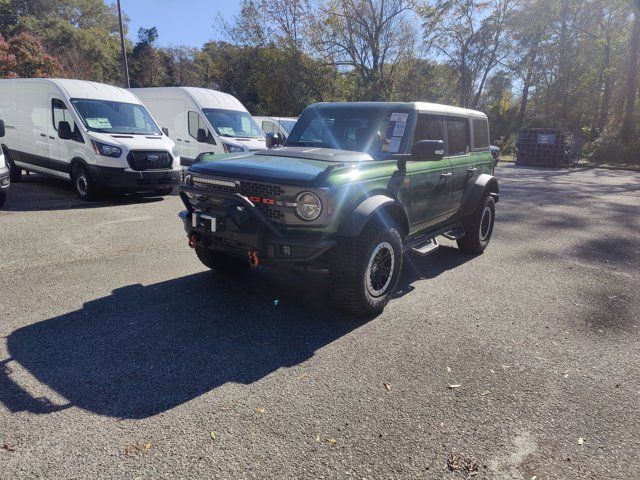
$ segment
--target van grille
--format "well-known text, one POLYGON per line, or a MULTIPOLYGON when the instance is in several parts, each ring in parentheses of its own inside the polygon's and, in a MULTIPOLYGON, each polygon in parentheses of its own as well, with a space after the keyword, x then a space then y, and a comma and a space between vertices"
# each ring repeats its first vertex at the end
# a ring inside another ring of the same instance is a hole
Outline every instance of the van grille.
POLYGON ((168 169, 172 168, 173 159, 169 153, 165 151, 130 151, 127 157, 127 160, 132 170, 141 171, 149 170, 168 169))

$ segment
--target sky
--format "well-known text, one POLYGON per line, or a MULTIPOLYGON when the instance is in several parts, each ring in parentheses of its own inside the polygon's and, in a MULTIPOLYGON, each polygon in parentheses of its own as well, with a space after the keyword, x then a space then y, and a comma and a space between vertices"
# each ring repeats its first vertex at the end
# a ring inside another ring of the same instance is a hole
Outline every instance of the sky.
MULTIPOLYGON (((224 34, 215 26, 218 14, 229 21, 239 10, 239 1, 233 0, 121 0, 122 12, 130 18, 128 36, 133 42, 137 41, 137 32, 140 27, 149 28, 155 26, 159 31, 158 46, 183 45, 198 47, 212 38, 221 38, 224 34)), ((104 0, 108 4, 115 3, 115 0, 104 0)))

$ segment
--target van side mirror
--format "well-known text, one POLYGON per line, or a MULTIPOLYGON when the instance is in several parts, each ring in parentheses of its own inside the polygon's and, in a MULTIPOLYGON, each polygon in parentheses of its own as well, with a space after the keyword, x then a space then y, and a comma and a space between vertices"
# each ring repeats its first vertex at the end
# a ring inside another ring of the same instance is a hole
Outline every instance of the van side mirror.
POLYGON ((168 137, 169 135, 169 129, 166 127, 162 127, 161 129, 164 134, 164 135, 168 137))
POLYGON ((266 134, 265 132, 265 137, 266 149, 270 149, 274 147, 279 146, 283 144, 283 141, 278 133, 271 132, 267 132, 266 134))
POLYGON ((65 140, 69 140, 73 138, 73 134, 69 122, 65 121, 60 121, 58 125, 58 134, 59 138, 65 140))
POLYGON ((205 129, 199 128, 197 131, 197 141, 200 143, 207 143, 207 132, 205 129))
POLYGON ((4 137, 6 132, 5 129, 5 125, 3 120, 0 120, 0 137, 4 137))
POLYGON ((444 156, 444 142, 441 140, 422 140, 413 144, 410 152, 414 161, 430 161, 441 160, 444 156))

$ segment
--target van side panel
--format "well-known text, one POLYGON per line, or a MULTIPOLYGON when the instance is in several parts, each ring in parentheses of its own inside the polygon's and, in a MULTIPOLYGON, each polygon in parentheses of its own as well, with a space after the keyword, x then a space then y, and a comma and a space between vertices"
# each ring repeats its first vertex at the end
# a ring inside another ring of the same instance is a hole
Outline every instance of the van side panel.
POLYGON ((49 154, 49 146, 47 141, 49 112, 48 103, 48 84, 44 82, 22 82, 16 90, 15 100, 16 108, 16 125, 18 141, 15 150, 19 152, 15 160, 28 166, 46 168, 49 154))
POLYGON ((15 109, 16 105, 15 98, 16 87, 14 82, 10 82, 0 82, 0 117, 5 123, 5 136, 0 139, 0 144, 7 146, 10 149, 15 149, 18 143, 16 125, 16 114, 15 109))

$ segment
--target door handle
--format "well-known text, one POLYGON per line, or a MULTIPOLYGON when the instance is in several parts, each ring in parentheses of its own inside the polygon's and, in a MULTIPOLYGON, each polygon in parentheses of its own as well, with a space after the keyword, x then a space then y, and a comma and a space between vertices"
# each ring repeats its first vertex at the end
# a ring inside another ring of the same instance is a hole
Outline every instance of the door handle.
POLYGON ((183 141, 186 143, 190 143, 190 141, 186 140, 183 141))
POLYGON ((477 167, 469 167, 468 169, 468 173, 474 173, 478 170, 477 167))
POLYGON ((179 138, 175 139, 178 141, 182 141, 183 140, 179 138))
POLYGON ((41 138, 42 137, 46 137, 46 134, 42 133, 40 133, 41 138))
POLYGON ((445 181, 446 181, 452 177, 452 173, 451 172, 447 172, 445 173, 441 173, 439 178, 445 181))
POLYGON ((49 136, 49 139, 55 139, 55 137, 53 136, 49 136))

